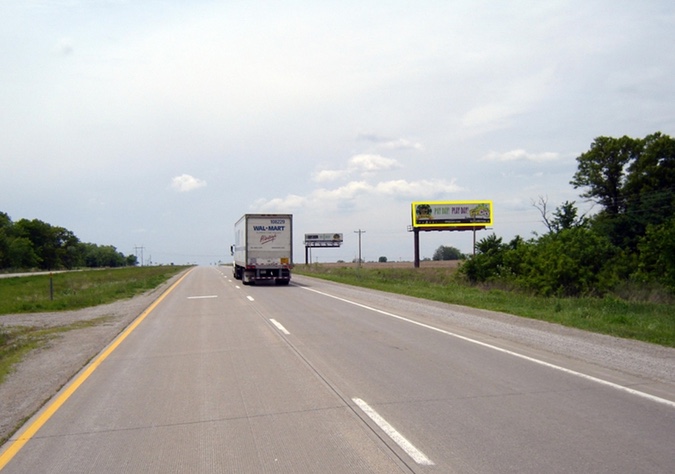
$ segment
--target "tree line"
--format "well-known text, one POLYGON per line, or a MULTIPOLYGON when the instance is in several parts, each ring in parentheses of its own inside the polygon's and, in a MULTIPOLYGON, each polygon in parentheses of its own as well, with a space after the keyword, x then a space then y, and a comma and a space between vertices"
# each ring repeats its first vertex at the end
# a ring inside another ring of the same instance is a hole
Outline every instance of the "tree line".
POLYGON ((675 140, 659 132, 640 139, 626 137, 599 137, 594 140, 589 150, 577 157, 577 170, 569 183, 582 191, 581 197, 591 200, 599 209, 591 216, 580 215, 575 202, 564 202, 550 214, 545 197, 533 204, 540 210, 548 232, 528 240, 518 236, 508 243, 493 234, 477 242, 475 256, 469 258, 461 268, 461 273, 474 283, 496 282, 537 294, 553 296, 572 296, 620 294, 624 291, 633 294, 675 294, 675 140))
POLYGON ((7 213, 0 212, 0 270, 42 269, 47 270, 69 269, 87 267, 91 268, 133 266, 137 264, 137 259, 135 255, 126 256, 111 245, 101 245, 81 242, 74 233, 62 227, 54 226, 37 219, 29 220, 23 218, 14 223, 7 213))

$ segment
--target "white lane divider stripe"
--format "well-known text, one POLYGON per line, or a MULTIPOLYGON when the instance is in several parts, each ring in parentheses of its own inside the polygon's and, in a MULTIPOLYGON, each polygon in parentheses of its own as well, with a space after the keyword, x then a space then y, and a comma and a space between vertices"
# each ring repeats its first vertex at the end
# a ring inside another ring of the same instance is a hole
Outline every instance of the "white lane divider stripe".
POLYGON ((609 387, 613 389, 675 408, 675 401, 666 399, 644 392, 599 378, 557 365, 516 352, 448 331, 391 313, 317 290, 304 287, 300 287, 307 290, 369 310, 390 317, 447 335, 478 345, 525 360, 532 362, 536 364, 556 370, 599 384, 609 387))
POLYGON ((353 398, 352 401, 374 422, 402 449, 419 465, 434 465, 434 463, 422 452, 411 443, 392 426, 364 401, 358 398, 353 398))
POLYGON ((202 296, 190 296, 186 298, 188 299, 205 299, 216 298, 219 296, 215 295, 206 295, 202 296))
POLYGON ((270 320, 277 328, 277 329, 286 335, 290 335, 290 332, 280 323, 274 319, 270 319, 270 320))
POLYGON ((254 298, 253 297, 249 295, 248 297, 247 295, 247 299, 251 301, 254 301, 254 298))

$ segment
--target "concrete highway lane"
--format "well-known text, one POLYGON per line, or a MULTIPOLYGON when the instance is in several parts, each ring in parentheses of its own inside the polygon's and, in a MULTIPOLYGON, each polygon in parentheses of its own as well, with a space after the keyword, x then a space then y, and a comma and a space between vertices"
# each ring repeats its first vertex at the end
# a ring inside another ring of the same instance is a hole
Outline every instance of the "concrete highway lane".
POLYGON ((672 472, 675 461, 675 380, 670 379, 675 351, 656 351, 665 362, 664 376, 649 377, 547 349, 546 344, 524 343, 521 339, 496 337, 493 332, 500 322, 488 319, 486 332, 459 322, 468 316, 459 309, 297 277, 289 287, 245 286, 231 279, 230 268, 199 267, 190 272, 96 367, 54 411, 38 414, 4 447, 5 472, 158 472, 474 472, 479 473, 672 472))

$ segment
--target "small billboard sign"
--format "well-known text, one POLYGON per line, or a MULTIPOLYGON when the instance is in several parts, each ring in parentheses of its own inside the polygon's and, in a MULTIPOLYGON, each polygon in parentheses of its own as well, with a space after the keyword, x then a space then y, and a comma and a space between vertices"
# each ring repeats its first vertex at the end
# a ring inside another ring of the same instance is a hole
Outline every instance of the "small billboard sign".
POLYGON ((320 234, 316 233, 314 234, 305 234, 305 246, 310 247, 338 247, 342 245, 343 239, 343 233, 324 233, 320 234))
POLYGON ((412 202, 412 219, 413 227, 422 228, 458 228, 485 227, 493 225, 493 205, 492 201, 425 201, 425 202, 412 202))

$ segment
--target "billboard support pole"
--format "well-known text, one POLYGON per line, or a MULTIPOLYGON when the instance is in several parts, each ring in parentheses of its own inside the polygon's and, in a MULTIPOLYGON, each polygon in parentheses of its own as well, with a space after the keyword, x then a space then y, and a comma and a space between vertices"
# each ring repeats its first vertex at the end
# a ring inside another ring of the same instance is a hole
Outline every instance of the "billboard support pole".
POLYGON ((473 230, 473 248, 472 246, 473 252, 473 256, 477 255, 476 254, 476 228, 474 225, 473 230))
POLYGON ((415 227, 414 229, 413 227, 414 239, 414 268, 419 268, 420 266, 420 262, 419 241, 419 228, 415 227))

